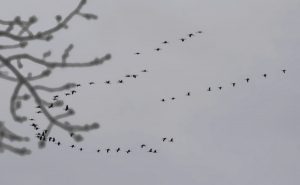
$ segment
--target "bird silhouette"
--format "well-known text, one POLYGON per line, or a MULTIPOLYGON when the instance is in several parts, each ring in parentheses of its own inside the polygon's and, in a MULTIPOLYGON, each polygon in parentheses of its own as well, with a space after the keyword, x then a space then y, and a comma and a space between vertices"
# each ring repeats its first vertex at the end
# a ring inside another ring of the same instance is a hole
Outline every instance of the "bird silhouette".
POLYGON ((120 150, 120 148, 117 148, 116 152, 119 152, 120 150))
POLYGON ((69 110, 69 106, 67 105, 66 104, 65 111, 68 111, 69 110))
POLYGON ((69 96, 71 94, 69 93, 65 93, 65 96, 69 96))
POLYGON ((140 53, 138 52, 136 52, 135 55, 140 55, 140 53))
POLYGON ((37 106, 35 107, 37 108, 41 108, 41 106, 39 105, 37 106))
POLYGON ((48 139, 49 143, 52 139, 52 137, 49 137, 48 139))
POLYGON ((163 102, 165 102, 165 99, 160 100, 163 102))
POLYGON ((163 143, 167 138, 163 137, 165 138, 162 138, 163 143))
POLYGON ((191 93, 189 92, 188 91, 187 96, 190 96, 191 93))
POLYGON ((49 108, 53 108, 54 104, 52 103, 47 107, 49 108))
POLYGON ((37 125, 33 123, 32 122, 31 126, 36 127, 37 125))
POLYGON ((53 100, 55 100, 60 96, 57 95, 56 94, 53 98, 53 100))
POLYGON ((72 148, 73 148, 76 146, 74 145, 69 146, 72 148))
POLYGON ((41 111, 37 111, 38 112, 35 112, 39 114, 43 112, 41 111))
POLYGON ((209 87, 207 91, 211 91, 211 87, 209 87))
POLYGON ((157 153, 157 150, 154 150, 153 153, 157 153))
POLYGON ((78 149, 81 151, 83 151, 83 148, 78 149))
POLYGON ((59 146, 62 144, 59 142, 56 144, 59 146))
POLYGON ((109 153, 110 151, 109 147, 107 150, 106 148, 106 152, 109 153))
POLYGON ((248 78, 245 79, 247 83, 248 83, 250 79, 248 78))
POLYGON ((175 100, 175 97, 170 98, 173 100, 175 100))
POLYGON ((191 38, 191 37, 195 35, 191 33, 187 35, 191 38))
POLYGON ((161 42, 164 44, 168 44, 168 41, 163 41, 165 42, 161 42))
POLYGON ((142 144, 141 147, 142 148, 146 147, 146 145, 144 144, 142 144))
POLYGON ((266 79, 267 75, 268 74, 263 74, 263 78, 264 76, 266 79))
POLYGON ((80 87, 82 85, 80 84, 76 84, 77 87, 80 87))
POLYGON ((196 32, 200 34, 204 32, 201 31, 196 32))
POLYGON ((154 50, 159 51, 161 50, 161 48, 157 48, 154 50))
POLYGON ((70 137, 73 137, 74 133, 70 133, 70 137))
POLYGON ((105 81, 106 84, 110 84, 110 81, 105 81))
POLYGON ((185 41, 185 38, 183 38, 179 39, 183 42, 185 41))
POLYGON ((134 78, 137 78, 138 75, 135 74, 131 76, 134 78))
POLYGON ((127 75, 124 77, 131 77, 131 75, 127 75))
POLYGON ((28 119, 31 121, 34 121, 34 119, 32 118, 28 119))
POLYGON ((76 93, 77 91, 76 90, 72 90, 71 93, 72 95, 76 93))
POLYGON ((235 87, 236 83, 232 83, 232 86, 235 87))
POLYGON ((90 86, 91 85, 95 84, 95 82, 89 82, 90 86))
POLYGON ((285 73, 286 73, 286 69, 283 69, 282 72, 285 73))
POLYGON ((147 152, 152 152, 152 149, 153 148, 149 149, 149 151, 147 152))
POLYGON ((101 150, 99 149, 97 150, 98 154, 101 150))
POLYGON ((147 72, 147 70, 145 69, 143 70, 141 71, 143 72, 147 72))
POLYGON ((172 137, 169 141, 169 142, 173 142, 174 140, 172 137))
POLYGON ((131 151, 132 150, 127 150, 126 152, 128 155, 131 151))
POLYGON ((220 91, 222 88, 222 86, 217 87, 219 88, 220 91))
POLYGON ((123 83, 123 80, 118 80, 118 83, 123 83))

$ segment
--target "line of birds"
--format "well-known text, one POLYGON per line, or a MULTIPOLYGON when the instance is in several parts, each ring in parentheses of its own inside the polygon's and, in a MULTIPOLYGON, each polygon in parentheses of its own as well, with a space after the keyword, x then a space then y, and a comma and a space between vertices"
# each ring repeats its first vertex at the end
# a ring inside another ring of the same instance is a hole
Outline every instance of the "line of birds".
MULTIPOLYGON (((52 136, 47 136, 48 130, 44 130, 41 132, 36 133, 36 138, 41 141, 53 143, 57 145, 57 146, 61 146, 62 144, 62 143, 52 136)), ((119 147, 115 149, 107 148, 102 149, 98 148, 95 152, 99 153, 102 151, 103 151, 108 154, 108 153, 112 153, 114 151, 117 153, 121 153, 123 151, 128 154, 132 152, 134 150, 130 149, 126 149, 124 150, 120 148, 122 147, 119 147)), ((162 140, 162 142, 168 142, 172 143, 174 142, 174 138, 173 137, 169 139, 167 137, 163 137, 162 140)), ((158 153, 158 150, 153 148, 148 148, 146 151, 149 153, 158 153)), ((38 130, 39 128, 37 124, 33 123, 30 125, 35 129, 33 130, 38 130)), ((146 149, 147 147, 147 145, 146 144, 142 144, 138 147, 141 149, 146 149)), ((70 146, 68 147, 72 148, 77 148, 77 146, 73 144, 70 146)), ((83 151, 85 149, 81 147, 78 148, 79 151, 83 151)), ((74 133, 70 133, 70 137, 74 137, 74 133)), ((29 120, 34 121, 33 117, 29 120)))
MULTIPOLYGON (((213 89, 210 85, 207 89, 208 92, 213 91, 213 89)), ((248 77, 243 80, 247 81, 245 82, 248 83, 250 82, 250 78, 248 77)), ((233 87, 234 87, 238 84, 236 82, 232 82, 231 85, 233 87)), ((223 86, 218 86, 217 88, 219 91, 223 89, 223 86)), ((186 94, 186 96, 191 96, 191 92, 189 90, 186 94)), ((162 97, 161 102, 165 102, 168 100, 165 98, 163 98, 162 97)), ((281 70, 283 74, 285 74, 287 70, 285 69, 283 69, 281 70)), ((265 78, 267 78, 267 74, 265 72, 262 76, 265 78)), ((173 100, 177 99, 174 97, 169 98, 172 100, 173 100)))
MULTIPOLYGON (((194 37, 196 33, 197 34, 201 34, 204 32, 200 31, 196 31, 198 32, 192 33, 187 34, 187 37, 190 38, 194 37)), ((184 42, 188 39, 184 37, 183 37, 179 39, 180 42, 184 42)), ((158 52, 162 50, 162 48, 160 47, 158 47, 153 50, 158 52)), ((169 44, 169 41, 166 40, 161 43, 164 45, 169 44)), ((136 55, 141 55, 141 52, 138 51, 138 52, 133 53, 136 55)))

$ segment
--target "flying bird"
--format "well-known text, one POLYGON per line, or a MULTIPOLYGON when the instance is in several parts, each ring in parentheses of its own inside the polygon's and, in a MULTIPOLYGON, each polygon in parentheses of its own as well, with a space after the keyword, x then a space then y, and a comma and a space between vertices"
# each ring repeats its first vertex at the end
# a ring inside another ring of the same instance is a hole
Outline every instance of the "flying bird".
POLYGON ((35 112, 39 114, 43 112, 41 111, 37 111, 38 112, 35 112))
POLYGON ((146 145, 144 144, 142 144, 141 147, 142 148, 146 147, 146 145))
POLYGON ((72 148, 73 148, 76 146, 74 145, 69 146, 72 148))
POLYGON ((36 106, 36 108, 41 108, 40 104, 39 106, 36 106))
POLYGON ((185 38, 183 38, 179 39, 183 42, 185 41, 185 38))
POLYGON ((69 96, 71 94, 69 93, 65 93, 65 96, 69 96))
POLYGON ((165 102, 165 99, 160 100, 163 102, 165 102))
POLYGON ((187 96, 190 96, 190 92, 189 93, 188 91, 187 96))
POLYGON ((222 88, 222 86, 218 87, 219 89, 220 91, 222 88))
POLYGON ((97 150, 98 154, 101 150, 99 149, 97 150))
POLYGON ((248 78, 245 79, 247 83, 248 83, 250 79, 248 78))
POLYGON ((70 133, 70 136, 73 137, 74 133, 70 133))
POLYGON ((109 153, 110 149, 108 149, 110 148, 106 149, 107 153, 109 153))
POLYGON ((110 81, 105 81, 106 84, 110 84, 110 81))
POLYGON ((211 91, 211 87, 209 87, 207 91, 211 91))
POLYGON ((200 34, 204 32, 201 31, 196 32, 200 34))
POLYGON ((136 52, 135 55, 140 55, 140 53, 138 52, 136 52))
POLYGON ((266 79, 267 75, 268 74, 263 74, 263 78, 264 76, 266 79))
POLYGON ((80 87, 82 85, 80 84, 76 84, 77 87, 80 87))
POLYGON ((131 77, 131 75, 127 75, 124 77, 131 77))
POLYGON ((91 85, 95 84, 95 82, 89 82, 90 86, 91 85))
POLYGON ((81 151, 83 151, 83 148, 78 149, 81 151))
POLYGON ((135 74, 131 76, 133 76, 133 78, 137 78, 138 75, 135 74))
POLYGON ((161 48, 157 48, 154 50, 159 51, 161 50, 161 48))
POLYGON ((174 141, 172 137, 169 142, 173 142, 174 141))
POLYGON ((58 147, 61 143, 59 142, 57 143, 58 147))
POLYGON ((123 83, 123 80, 118 80, 118 83, 123 83))
POLYGON ((117 148, 116 152, 119 152, 120 150, 120 148, 117 148))
POLYGON ((78 91, 72 90, 71 93, 72 95, 76 93, 78 91))
POLYGON ((232 83, 232 86, 235 87, 236 83, 232 83))
POLYGON ((47 107, 49 108, 53 108, 54 104, 52 103, 47 107))
POLYGON ((143 70, 141 71, 143 72, 147 72, 147 70, 145 69, 143 70))
POLYGON ((173 100, 175 100, 175 97, 170 98, 173 100))
POLYGON ((34 121, 34 119, 32 118, 28 119, 31 121, 34 121))
POLYGON ((282 72, 285 73, 286 73, 286 69, 283 69, 282 72))
POLYGON ((66 104, 65 111, 68 111, 69 110, 69 106, 67 105, 66 104))
POLYGON ((168 41, 163 41, 165 42, 161 42, 164 44, 168 44, 168 41))
POLYGON ((157 150, 154 150, 153 153, 157 153, 157 150))
POLYGON ((128 155, 131 151, 132 150, 127 150, 126 152, 128 155))
POLYGON ((165 138, 162 138, 163 143, 167 138, 163 137, 165 138))
POLYGON ((191 38, 191 37, 195 35, 191 33, 187 35, 191 38))
POLYGON ((149 151, 147 152, 152 152, 152 149, 153 148, 149 149, 149 151))

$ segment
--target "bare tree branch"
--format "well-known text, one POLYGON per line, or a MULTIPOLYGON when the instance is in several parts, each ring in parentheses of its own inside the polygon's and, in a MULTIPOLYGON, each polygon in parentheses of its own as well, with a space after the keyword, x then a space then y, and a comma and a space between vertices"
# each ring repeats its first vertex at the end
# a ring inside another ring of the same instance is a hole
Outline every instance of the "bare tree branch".
MULTIPOLYGON (((75 47, 71 43, 65 50, 60 61, 50 61, 45 59, 51 56, 51 51, 48 51, 43 54, 42 58, 35 57, 27 53, 13 55, 11 56, 5 57, 0 54, 0 68, 5 68, 10 72, 0 71, 0 78, 16 83, 16 85, 10 100, 10 111, 12 116, 15 121, 21 123, 27 120, 27 116, 19 116, 16 111, 22 108, 22 101, 27 101, 32 97, 36 105, 38 105, 43 114, 48 121, 47 129, 48 131, 44 137, 47 138, 54 125, 64 130, 68 133, 75 133, 73 139, 76 141, 80 141, 84 138, 79 134, 74 132, 85 132, 99 128, 99 123, 94 123, 82 125, 73 125, 67 121, 60 121, 75 114, 75 111, 71 108, 67 111, 58 115, 52 115, 50 108, 60 107, 65 103, 61 100, 57 100, 53 102, 49 102, 39 95, 38 91, 44 91, 49 93, 61 91, 76 87, 76 83, 67 83, 59 87, 49 87, 46 85, 34 85, 33 82, 50 76, 53 69, 58 68, 89 67, 100 65, 111 58, 111 54, 85 62, 67 62, 71 51, 75 47), (22 72, 23 65, 25 65, 29 62, 45 67, 46 69, 39 74, 35 75, 28 73, 26 77, 22 72), (21 90, 26 90, 28 93, 21 95, 21 90)), ((56 16, 57 25, 44 31, 33 33, 30 29, 38 20, 37 16, 32 16, 26 21, 22 20, 18 15, 13 21, 8 21, 0 20, 0 25, 7 26, 6 30, 0 32, 0 37, 5 37, 18 42, 17 44, 7 45, 0 45, 0 50, 7 49, 25 48, 32 40, 42 40, 49 41, 53 39, 53 34, 67 27, 70 20, 76 15, 80 16, 88 20, 97 19, 97 16, 93 14, 80 12, 82 8, 86 3, 86 0, 81 0, 78 6, 63 19, 60 15, 56 16), (15 27, 19 27, 22 29, 16 34, 13 33, 15 27)), ((21 154, 29 154, 28 150, 23 148, 16 148, 2 142, 3 138, 13 139, 15 140, 22 141, 27 139, 15 135, 4 127, 4 123, 0 122, 0 151, 7 150, 21 154)), ((41 148, 46 145, 45 141, 39 141, 39 147, 41 148)))

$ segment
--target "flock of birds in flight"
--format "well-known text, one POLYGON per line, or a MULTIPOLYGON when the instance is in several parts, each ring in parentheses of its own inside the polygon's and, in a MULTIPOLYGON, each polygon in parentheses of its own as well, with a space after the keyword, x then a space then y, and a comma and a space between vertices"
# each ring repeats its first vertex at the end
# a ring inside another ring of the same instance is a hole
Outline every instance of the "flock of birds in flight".
MULTIPOLYGON (((42 132, 38 132, 36 135, 36 138, 41 141, 48 142, 55 144, 58 146, 62 146, 62 142, 52 136, 46 136, 48 131, 49 130, 43 130, 42 132)), ((103 148, 101 149, 99 148, 94 151, 100 154, 102 150, 105 153, 113 153, 111 152, 121 153, 122 151, 128 154, 132 152, 134 150, 130 148, 128 148, 123 150, 121 147, 118 147, 114 149, 112 148, 103 148)), ((142 144, 138 147, 141 149, 145 149, 143 150, 149 153, 154 153, 154 154, 158 153, 158 149, 153 148, 149 147, 148 148, 146 144, 142 144)), ((160 140, 164 143, 172 143, 174 142, 174 138, 173 137, 171 138, 164 137, 160 140)), ((85 149, 82 147, 77 146, 74 144, 68 146, 73 149, 78 148, 78 151, 82 151, 85 149)), ((38 125, 39 124, 33 123, 31 125, 35 131, 40 130, 40 129, 38 125)), ((31 121, 35 121, 35 119, 33 118, 28 119, 31 121)), ((73 137, 74 133, 70 133, 70 137, 73 137)))
MULTIPOLYGON (((45 141, 49 142, 54 143, 58 146, 60 146, 63 144, 54 137, 49 137, 49 135, 46 139, 47 130, 43 130, 42 132, 37 132, 36 137, 41 141, 45 141)), ((100 148, 96 149, 95 152, 99 153, 103 152, 108 154, 114 152, 118 153, 125 152, 128 154, 132 152, 134 150, 129 148, 125 149, 122 149, 119 147, 114 149, 112 148, 104 148, 100 149, 100 148)), ((138 147, 150 153, 158 153, 158 150, 154 148, 149 148, 146 144, 142 144, 138 147)), ((164 137, 160 140, 164 143, 173 143, 174 141, 174 137, 170 138, 164 137)), ((77 93, 77 90, 71 89, 73 90, 67 91, 69 92, 64 92, 64 96, 69 96, 73 95, 77 93)), ((79 151, 83 151, 85 149, 83 148, 73 144, 69 146, 69 147, 73 149, 78 148, 79 151)), ((127 74, 123 77, 130 78, 136 78, 140 75, 136 74, 127 74)), ((35 131, 40 130, 39 126, 37 124, 33 123, 31 125, 35 131)), ((59 99, 60 95, 54 95, 52 99, 54 101, 60 100, 59 99)), ((103 82, 107 85, 113 84, 111 80, 107 80, 103 82)), ((68 111, 70 110, 69 105, 64 106, 64 111, 68 111)), ((125 82, 125 80, 121 79, 116 82, 116 83, 121 84, 125 82)), ((210 85, 208 88, 207 86, 207 91, 210 92, 214 90, 210 85)), ((55 104, 54 103, 50 103, 48 107, 49 109, 53 108, 55 104)), ((223 90, 223 86, 219 86, 215 88, 219 91, 223 90)), ((195 34, 191 33, 187 35, 190 39, 191 38, 195 36, 195 34)), ((250 78, 248 77, 244 79, 246 83, 250 83, 250 78)), ((96 84, 96 82, 92 81, 87 83, 91 86, 96 84)), ((231 86, 236 88, 237 82, 232 82, 231 86)), ((181 38, 179 39, 182 43, 186 41, 186 38, 181 38)), ((268 74, 266 73, 261 75, 263 78, 267 78, 268 74)), ((168 98, 163 98, 159 101, 163 102, 166 102, 168 98)), ((163 49, 159 47, 154 49, 158 52, 162 50, 163 49)), ((146 69, 144 69, 140 72, 145 73, 150 72, 146 69)), ((191 96, 191 92, 189 90, 187 93, 186 91, 186 96, 191 96)), ((164 41, 161 43, 165 45, 170 43, 168 42, 170 41, 164 41)), ((285 69, 281 69, 282 73, 284 74, 288 71, 285 69)), ((170 97, 169 99, 173 101, 173 100, 177 99, 174 97, 170 97)), ((42 112, 43 111, 39 110, 35 113, 41 114, 42 112)), ((141 53, 136 51, 135 55, 141 55, 141 53)), ((82 84, 76 84, 77 88, 82 86, 82 84)), ((29 120, 34 122, 36 120, 33 118, 29 119, 29 120)), ((196 34, 200 34, 203 32, 201 31, 197 31, 196 34)), ((71 133, 70 134, 71 137, 75 134, 71 133)), ((38 108, 42 108, 39 106, 35 107, 38 108)))

